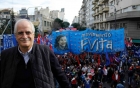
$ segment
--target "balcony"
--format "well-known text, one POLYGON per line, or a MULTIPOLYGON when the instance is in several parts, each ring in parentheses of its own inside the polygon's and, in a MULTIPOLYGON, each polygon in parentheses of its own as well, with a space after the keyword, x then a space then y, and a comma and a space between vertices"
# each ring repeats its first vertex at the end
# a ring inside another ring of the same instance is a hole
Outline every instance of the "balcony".
POLYGON ((99 1, 98 5, 101 6, 104 4, 102 2, 104 1, 102 0, 100 1, 99 1))
POLYGON ((97 6, 96 4, 95 8, 99 8, 98 4, 97 6))
POLYGON ((99 14, 102 14, 103 12, 103 10, 99 10, 99 14))
POLYGON ((108 2, 110 0, 102 0, 102 3, 108 2))
POLYGON ((100 15, 99 14, 98 11, 95 15, 96 16, 100 15))
POLYGON ((109 7, 104 7, 103 12, 108 12, 109 11, 109 7))
POLYGON ((94 1, 91 3, 94 5, 97 3, 94 1))
POLYGON ((94 12, 96 8, 95 9, 95 5, 92 9, 94 12))
POLYGON ((100 0, 95 0, 93 1, 98 2, 100 0))
POLYGON ((96 15, 96 13, 95 13, 91 16, 95 17, 96 15))

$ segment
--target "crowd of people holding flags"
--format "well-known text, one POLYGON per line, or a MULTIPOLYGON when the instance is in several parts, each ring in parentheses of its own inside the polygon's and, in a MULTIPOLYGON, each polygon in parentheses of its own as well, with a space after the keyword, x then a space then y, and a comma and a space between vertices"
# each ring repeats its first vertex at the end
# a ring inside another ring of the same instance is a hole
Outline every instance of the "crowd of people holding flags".
MULTIPOLYGON (((59 61, 69 80, 71 82, 72 88, 106 88, 102 86, 106 83, 109 84, 111 88, 125 88, 126 85, 129 85, 129 88, 139 88, 140 86, 140 46, 134 44, 129 40, 130 38, 127 40, 125 40, 126 49, 122 52, 123 51, 113 53, 103 54, 96 54, 88 52, 84 52, 81 54, 77 55, 70 52, 63 55, 56 55, 59 61)), ((36 41, 36 43, 40 44, 44 44, 49 45, 49 46, 52 50, 52 46, 48 38, 43 38, 39 36, 36 41)), ((56 88, 60 88, 57 86, 58 84, 56 81, 56 88)))
POLYGON ((123 56, 125 55, 120 56, 120 52, 107 56, 103 54, 102 55, 89 53, 85 52, 84 53, 79 55, 75 55, 71 53, 66 54, 62 56, 58 55, 56 55, 63 69, 67 75, 68 78, 71 83, 73 88, 103 88, 103 83, 107 83, 106 82, 110 83, 110 86, 114 88, 120 88, 116 86, 123 86, 122 88, 126 88, 125 87, 126 82, 128 82, 129 88, 138 88, 140 85, 140 62, 139 58, 137 58, 133 57, 132 52, 133 51, 129 51, 128 55, 123 56), (110 63, 107 63, 106 59, 108 58, 110 61, 110 63), (126 73, 128 73, 128 80, 126 80, 126 73))

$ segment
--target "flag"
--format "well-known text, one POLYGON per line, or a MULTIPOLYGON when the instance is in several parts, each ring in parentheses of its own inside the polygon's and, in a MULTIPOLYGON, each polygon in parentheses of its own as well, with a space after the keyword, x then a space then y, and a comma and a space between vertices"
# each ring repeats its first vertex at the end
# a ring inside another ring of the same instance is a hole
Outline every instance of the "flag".
POLYGON ((38 44, 40 44, 41 40, 40 42, 41 36, 42 35, 38 34, 37 41, 38 44))
POLYGON ((52 50, 53 50, 52 45, 53 44, 49 44, 49 48, 52 50))
POLYGON ((80 65, 80 61, 78 55, 76 55, 75 58, 78 63, 78 65, 80 65))
POLYGON ((71 28, 71 30, 76 31, 78 29, 76 28, 71 28))

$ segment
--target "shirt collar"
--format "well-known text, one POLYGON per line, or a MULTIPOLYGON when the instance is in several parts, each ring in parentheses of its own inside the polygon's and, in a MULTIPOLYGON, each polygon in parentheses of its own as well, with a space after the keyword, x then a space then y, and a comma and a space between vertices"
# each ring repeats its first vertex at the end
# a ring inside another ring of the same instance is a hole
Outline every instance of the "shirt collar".
POLYGON ((18 45, 18 50, 21 55, 25 55, 30 53, 32 49, 32 47, 25 53, 21 52, 19 48, 19 47, 18 45))

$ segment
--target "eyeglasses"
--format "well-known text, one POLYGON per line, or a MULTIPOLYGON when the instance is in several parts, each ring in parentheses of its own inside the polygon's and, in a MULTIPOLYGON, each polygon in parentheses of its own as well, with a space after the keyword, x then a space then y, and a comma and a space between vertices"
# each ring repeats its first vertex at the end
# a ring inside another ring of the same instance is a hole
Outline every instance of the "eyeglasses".
POLYGON ((24 35, 24 33, 27 35, 29 35, 33 33, 29 31, 25 31, 27 32, 17 32, 17 35, 24 35))

